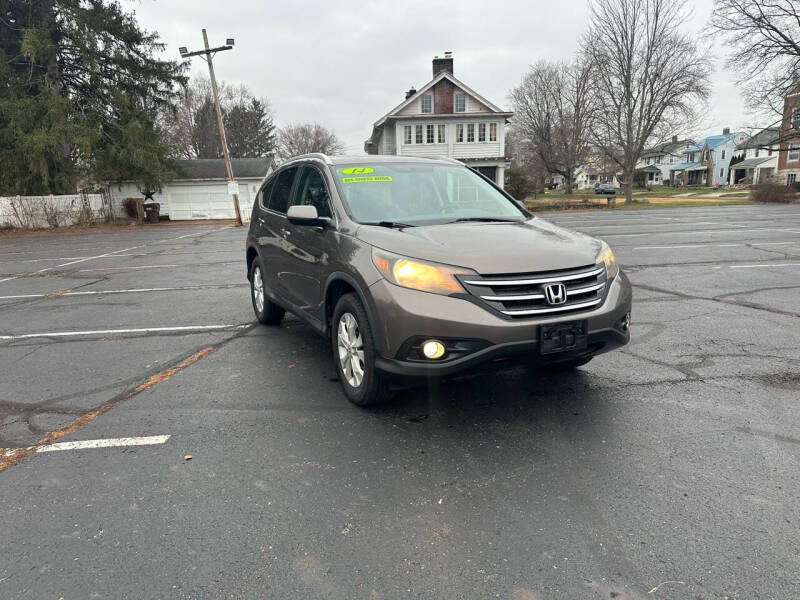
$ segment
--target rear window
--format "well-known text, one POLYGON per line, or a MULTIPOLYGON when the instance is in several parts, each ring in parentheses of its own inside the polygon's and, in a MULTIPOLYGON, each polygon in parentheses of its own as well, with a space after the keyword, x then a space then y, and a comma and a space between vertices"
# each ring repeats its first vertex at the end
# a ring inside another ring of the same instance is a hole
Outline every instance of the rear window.
POLYGON ((365 163, 333 166, 337 184, 351 216, 360 223, 378 223, 382 221, 390 221, 414 224, 433 224, 468 218, 523 219, 529 217, 514 202, 479 175, 464 166, 435 163, 365 163))
POLYGON ((276 177, 274 188, 270 197, 268 207, 272 210, 281 213, 287 213, 292 186, 298 167, 290 167, 280 172, 276 177))

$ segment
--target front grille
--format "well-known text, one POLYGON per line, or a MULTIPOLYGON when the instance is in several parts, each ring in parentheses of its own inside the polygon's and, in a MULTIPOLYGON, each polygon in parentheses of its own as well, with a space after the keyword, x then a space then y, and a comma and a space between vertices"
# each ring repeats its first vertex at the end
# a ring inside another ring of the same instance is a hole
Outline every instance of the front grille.
POLYGON ((596 264, 573 269, 509 275, 473 276, 464 276, 459 279, 469 293, 479 298, 482 304, 511 318, 521 318, 573 313, 592 309, 601 304, 605 296, 606 281, 605 266, 596 264), (546 298, 546 289, 549 284, 563 283, 566 289, 566 302, 559 304, 550 304, 546 298))

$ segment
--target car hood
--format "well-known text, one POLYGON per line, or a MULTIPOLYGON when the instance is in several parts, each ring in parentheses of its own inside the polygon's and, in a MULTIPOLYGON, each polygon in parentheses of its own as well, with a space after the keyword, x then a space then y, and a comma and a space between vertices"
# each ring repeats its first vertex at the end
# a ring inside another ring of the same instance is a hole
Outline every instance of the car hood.
POLYGON ((520 273, 573 268, 593 264, 600 251, 601 242, 588 236, 558 227, 539 218, 535 218, 523 222, 505 223, 457 223, 411 227, 402 229, 393 229, 377 226, 360 226, 356 233, 358 238, 371 245, 390 252, 413 258, 469 268, 481 274, 520 273))

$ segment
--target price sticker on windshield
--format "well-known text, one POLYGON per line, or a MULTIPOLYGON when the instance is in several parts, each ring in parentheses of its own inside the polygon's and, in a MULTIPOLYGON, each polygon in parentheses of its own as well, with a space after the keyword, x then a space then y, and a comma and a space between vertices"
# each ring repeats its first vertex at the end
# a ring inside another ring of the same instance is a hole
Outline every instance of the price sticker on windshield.
POLYGON ((346 177, 342 178, 342 183, 374 182, 392 182, 392 176, 356 176, 354 177, 346 177))

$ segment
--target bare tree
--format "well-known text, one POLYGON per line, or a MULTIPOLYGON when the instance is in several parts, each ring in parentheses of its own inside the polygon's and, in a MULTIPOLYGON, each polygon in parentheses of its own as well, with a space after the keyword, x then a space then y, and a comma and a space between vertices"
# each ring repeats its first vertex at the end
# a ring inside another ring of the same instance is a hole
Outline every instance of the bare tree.
POLYGON ((515 113, 513 129, 521 139, 527 140, 548 172, 564 176, 567 193, 571 193, 576 169, 585 158, 588 150, 588 128, 591 111, 591 96, 589 71, 587 64, 576 62, 570 63, 541 61, 532 66, 519 85, 509 93, 515 113))
POLYGON ((784 98, 800 83, 800 4, 795 0, 716 0, 710 24, 712 31, 724 34, 731 52, 728 58, 728 65, 739 74, 737 83, 741 84, 750 107, 758 113, 782 115, 784 98))
POLYGON ((668 138, 672 131, 692 122, 710 94, 709 81, 710 65, 693 38, 679 29, 690 17, 685 0, 592 0, 590 7, 590 26, 581 43, 583 54, 590 63, 596 103, 591 131, 594 143, 621 170, 627 201, 632 200, 632 184, 636 164, 643 150, 648 144, 668 138))
POLYGON ((342 144, 334 133, 318 123, 302 123, 300 124, 289 124, 278 129, 277 136, 277 151, 279 156, 284 159, 303 154, 318 152, 330 155, 342 154, 344 148, 342 144))
MULTIPOLYGON (((182 158, 217 158, 222 157, 218 125, 209 77, 201 76, 193 79, 185 89, 176 110, 163 114, 162 123, 168 133, 171 143, 182 158)), ((273 151, 275 144, 275 134, 271 107, 267 98, 256 98, 245 85, 232 85, 222 80, 219 84, 219 92, 229 150, 233 158, 262 157, 273 151)))

